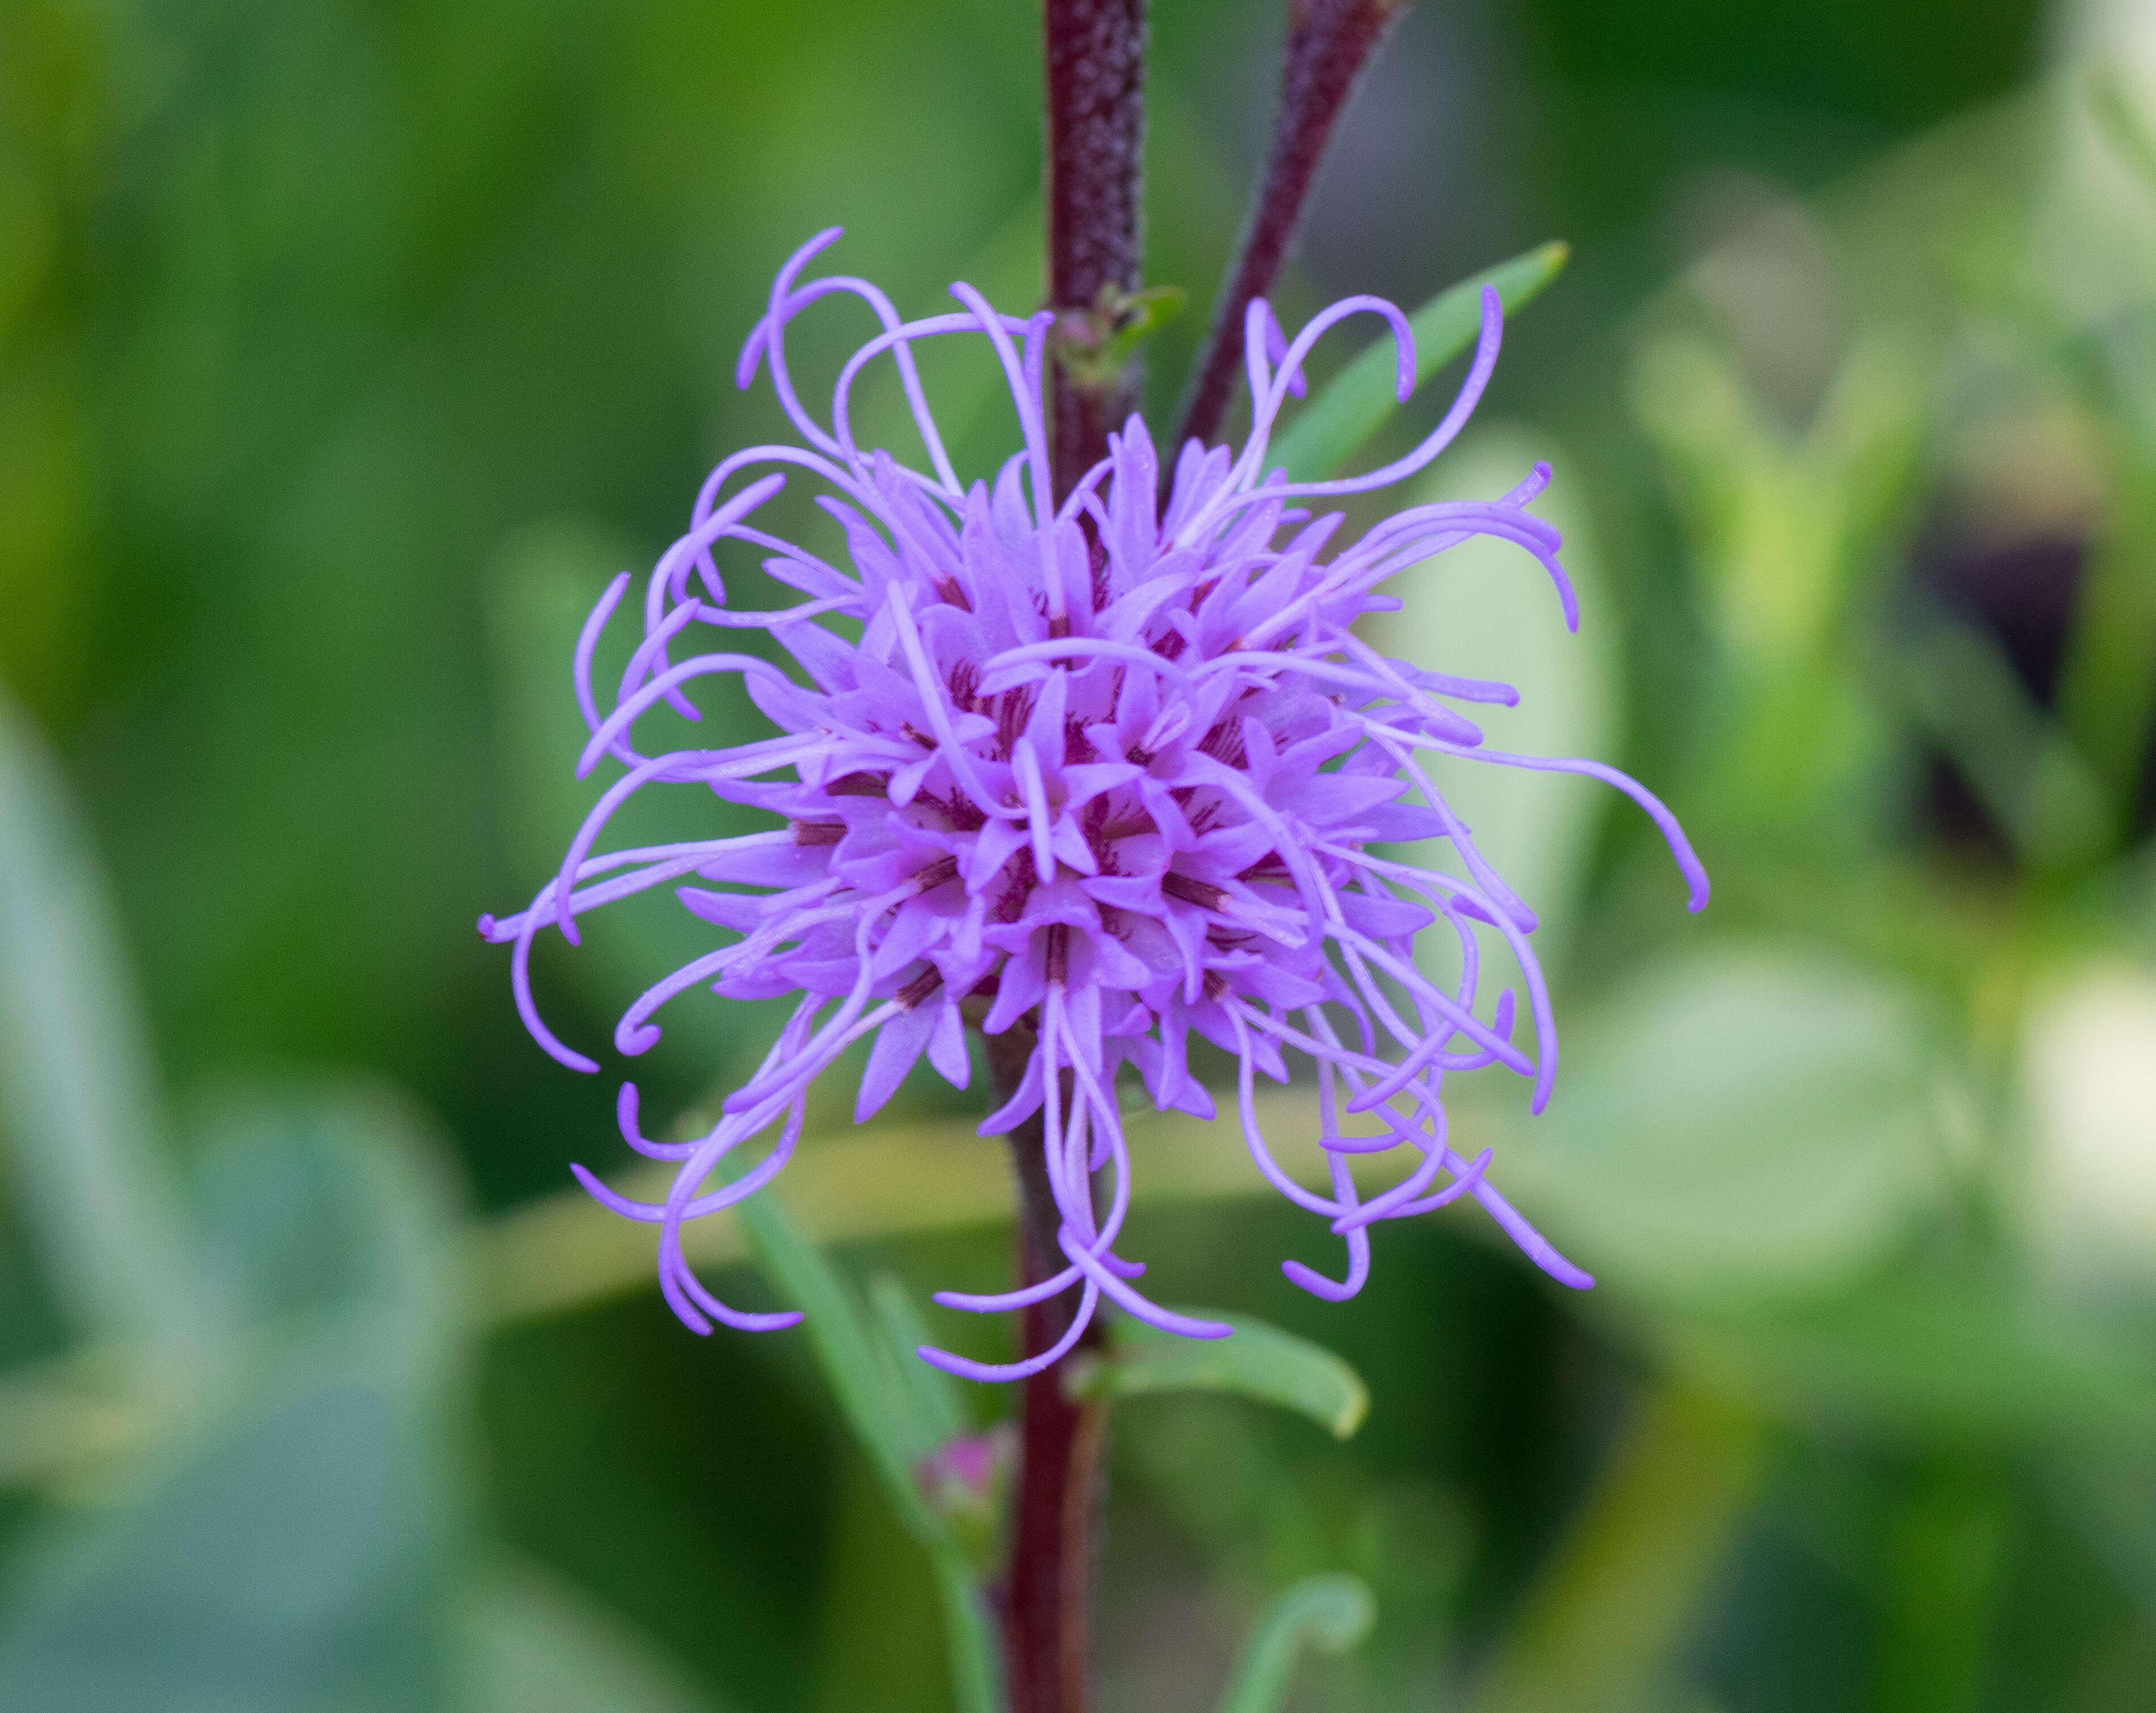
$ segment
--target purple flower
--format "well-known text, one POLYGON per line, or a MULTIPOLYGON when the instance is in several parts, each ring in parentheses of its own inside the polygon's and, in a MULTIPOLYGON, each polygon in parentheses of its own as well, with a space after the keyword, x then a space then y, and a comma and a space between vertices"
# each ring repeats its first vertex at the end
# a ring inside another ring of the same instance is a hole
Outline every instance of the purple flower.
POLYGON ((1132 1175, 1118 1109, 1118 1073, 1127 1064, 1156 1105, 1212 1117, 1214 1102, 1187 1061, 1193 1032, 1233 1057, 1241 1125, 1257 1170, 1345 1239, 1344 1281, 1284 1262, 1297 1285, 1337 1301, 1366 1279, 1371 1225, 1473 1196, 1545 1271, 1577 1287, 1592 1281, 1561 1257, 1446 1140, 1445 1074, 1497 1063, 1532 1079, 1538 1111, 1556 1065, 1549 1004, 1528 938, 1536 918, 1483 860, 1431 777, 1430 762, 1589 772, 1629 792, 1661 826, 1701 908, 1707 880, 1671 816, 1646 790, 1602 763, 1493 753, 1458 705, 1517 701, 1507 685, 1449 677, 1378 654, 1351 630, 1389 576, 1475 534, 1513 541, 1542 563, 1576 627, 1556 531, 1524 509, 1548 480, 1545 465, 1497 500, 1410 506, 1327 556, 1342 519, 1299 502, 1383 487, 1422 469, 1465 423, 1496 360, 1502 316, 1489 290, 1471 373, 1443 422, 1408 456, 1358 478, 1295 484, 1265 467, 1268 437, 1317 338, 1353 314, 1378 314, 1394 332, 1403 400, 1414 381, 1412 336, 1399 310, 1373 296, 1342 300, 1286 342, 1263 301, 1252 304, 1247 349, 1254 424, 1241 451, 1190 443, 1178 453, 1164 505, 1155 445, 1137 415, 1057 506, 1040 405, 1051 315, 1006 316, 959 284, 960 311, 906 322, 874 285, 840 276, 796 284, 828 230, 788 261, 740 359, 738 385, 764 367, 803 444, 752 447, 721 462, 645 586, 642 641, 603 712, 591 683, 594 647, 631 581, 619 577, 587 621, 574 659, 576 692, 592 733, 579 772, 611 756, 625 769, 577 832, 557 875, 521 915, 480 923, 488 939, 511 944, 516 1003, 536 1039, 565 1065, 597 1070, 542 1023, 528 985, 532 938, 609 900, 672 882, 685 910, 721 934, 629 1006, 614 1037, 627 1055, 651 1046, 660 1006, 698 984, 733 998, 799 996, 779 1039, 706 1136, 673 1144, 640 1135, 634 1085, 621 1090, 620 1130, 631 1148, 679 1166, 664 1203, 630 1201, 578 1166, 583 1185, 610 1209, 659 1225, 661 1288, 689 1326, 776 1327, 799 1317, 736 1311, 711 1295, 683 1259, 680 1225, 751 1195, 783 1167, 798 1139, 810 1081, 853 1043, 873 1036, 856 1117, 873 1115, 922 1056, 958 1088, 969 1078, 964 1028, 1023 1031, 1033 1046, 1022 1088, 980 1127, 995 1135, 1040 1111, 1066 1269, 1029 1289, 940 1302, 994 1312, 1075 1290, 1081 1297, 1064 1344, 1021 1363, 991 1366, 925 1349, 931 1362, 977 1379, 1014 1379, 1055 1360, 1106 1297, 1155 1326, 1201 1337, 1230 1331, 1159 1308, 1132 1287, 1143 1268, 1116 1253, 1132 1175), (1008 381, 1023 443, 991 484, 962 485, 944 450, 912 360, 917 341, 985 338, 1008 381), (632 792, 682 784, 770 813, 772 831, 595 854, 609 817, 632 792), (785 363, 786 327, 808 304, 839 292, 865 300, 884 328, 843 366, 824 426, 800 402, 785 363), (640 753, 632 728, 661 703, 694 720, 687 685, 737 673, 777 735, 732 748, 640 753), (1332 1192, 1308 1190, 1276 1163, 1255 1119, 1254 1077, 1286 1080, 1290 1052, 1313 1064, 1332 1192), (927 453, 927 474, 855 444, 848 401, 865 364, 892 360, 927 453), (844 551, 821 557, 755 525, 792 466, 817 481, 844 551), (713 550, 744 542, 802 601, 776 613, 731 609, 713 550), (1516 1042, 1513 992, 1484 1004, 1485 936, 1502 938, 1523 972, 1531 1049, 1516 1042), (798 669, 724 648, 675 660, 690 626, 767 630, 798 669), (1412 1165, 1395 1187, 1360 1200, 1344 1156, 1397 1148, 1412 1165), (1467 879, 1385 860, 1373 843, 1447 838, 1467 879), (1414 954, 1425 931, 1456 945, 1457 982, 1431 980, 1414 954), (754 1167, 707 1188, 722 1160, 777 1131, 754 1167), (1378 1135, 1345 1135, 1347 1113, 1371 1115, 1378 1135))

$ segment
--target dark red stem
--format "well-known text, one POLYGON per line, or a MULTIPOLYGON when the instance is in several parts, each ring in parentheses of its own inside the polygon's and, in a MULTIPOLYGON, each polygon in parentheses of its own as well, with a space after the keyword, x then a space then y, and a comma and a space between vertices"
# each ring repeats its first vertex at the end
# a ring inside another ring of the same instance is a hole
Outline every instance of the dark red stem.
MULTIPOLYGON (((1114 296, 1136 291, 1140 278, 1145 0, 1043 0, 1046 74, 1046 186, 1049 303, 1081 343, 1094 343, 1109 330, 1114 296)), ((1134 360, 1106 378, 1080 380, 1056 363, 1050 374, 1051 462, 1059 504, 1081 475, 1106 454, 1106 435, 1138 405, 1140 372, 1134 360)))
MULTIPOLYGON (((1070 1357, 1023 1383, 1019 1462, 1003 1610, 1010 1713, 1083 1713, 1089 1699, 1089 1618, 1093 1588, 1106 1406, 1076 1403, 1064 1392, 1063 1376, 1073 1356, 1099 1347, 1101 1326, 1096 1318, 1070 1357)), ((1060 1221, 1045 1171, 1042 1120, 1038 1113, 1010 1134, 1019 1195, 1016 1248, 1019 1274, 1025 1285, 1050 1276, 1067 1264, 1055 1239, 1060 1221)), ((1016 1027, 986 1040, 1000 1102, 1012 1097, 1023 1079, 1031 1035, 1016 1027)), ((1024 1347, 1029 1355, 1049 1348, 1070 1328, 1072 1304, 1067 1293, 1024 1310, 1024 1347)))
POLYGON ((1186 392, 1174 445, 1194 436, 1209 441, 1217 434, 1244 360, 1245 312, 1251 300, 1268 292, 1291 249, 1323 154, 1356 81, 1407 0, 1291 0, 1289 28, 1284 54, 1281 105, 1269 154, 1253 197, 1235 264, 1224 283, 1203 351, 1186 392))
MULTIPOLYGON (((1058 315, 1050 374, 1050 460, 1057 503, 1106 451, 1106 436, 1138 405, 1140 374, 1135 360, 1114 366, 1065 362, 1065 352, 1094 352, 1115 332, 1126 297, 1140 280, 1144 0, 1042 0, 1045 69, 1048 305, 1058 315)), ((1084 1713, 1089 1700, 1089 1635, 1105 1406, 1077 1403, 1064 1390, 1069 1357, 1024 1382, 1009 1562, 1001 1594, 1009 1713, 1084 1713)), ((1038 1114, 1010 1133, 1018 1197, 1016 1269, 1024 1285, 1050 1277, 1066 1264, 1056 1239, 1061 1223, 1045 1171, 1043 1121, 1038 1114)), ((1017 1094, 1034 1042, 1030 1033, 1016 1026, 986 1040, 1000 1105, 1017 1094)), ((1068 1331, 1074 1307, 1066 1294, 1028 1307, 1022 1318, 1023 1347, 1029 1355, 1052 1347, 1068 1331)), ((1091 1324, 1072 1354, 1099 1347, 1099 1321, 1091 1324)))

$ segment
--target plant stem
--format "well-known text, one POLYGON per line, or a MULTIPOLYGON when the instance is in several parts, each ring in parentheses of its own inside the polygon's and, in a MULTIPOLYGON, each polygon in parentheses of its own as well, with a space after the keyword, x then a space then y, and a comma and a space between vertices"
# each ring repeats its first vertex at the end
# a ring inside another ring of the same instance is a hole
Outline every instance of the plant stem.
MULTIPOLYGON (((1009 1565, 1003 1592, 1006 1676, 1012 1713, 1083 1713, 1088 1701, 1089 1621, 1094 1577, 1096 1524, 1101 1495, 1100 1464, 1106 1425, 1106 1404, 1078 1403, 1065 1393, 1063 1377, 1071 1359, 1101 1343, 1101 1325, 1096 1317, 1066 1358, 1023 1383, 1019 1455, 1009 1565)), ((1041 1117, 1037 1114, 1010 1134, 1019 1202, 1015 1246, 1020 1280, 1028 1285, 1060 1270, 1065 1264, 1055 1235, 1060 1223, 1046 1176, 1041 1117)), ((1000 1103, 1015 1093, 1024 1071, 1031 1038, 1015 1028, 986 1039, 1000 1103)), ((1068 1330, 1072 1310, 1067 1294, 1032 1305, 1023 1312, 1024 1348, 1029 1355, 1049 1347, 1068 1330)))
MULTIPOLYGON (((1140 277, 1144 0, 1043 0, 1046 79, 1046 186, 1049 306, 1059 313, 1058 336, 1094 346, 1112 331, 1115 298, 1137 290, 1140 277)), ((1134 359, 1104 379, 1080 381, 1055 362, 1050 374, 1051 463, 1058 504, 1085 471, 1106 454, 1106 436, 1138 405, 1141 371, 1134 359)))
MULTIPOLYGON (((1050 464, 1059 505, 1086 470, 1106 455, 1107 436, 1138 404, 1140 371, 1135 360, 1081 377, 1062 361, 1061 347, 1097 348, 1109 338, 1140 278, 1144 0, 1044 0, 1049 306, 1058 314, 1050 375, 1050 464)), ((1089 1624, 1106 1404, 1075 1402, 1063 1389, 1068 1357, 1024 1382, 1010 1562, 1003 1591, 1007 1685, 1012 1713, 1083 1713, 1087 1703, 1089 1624)), ((1010 1133, 1019 1203, 1015 1249, 1020 1282, 1029 1285, 1062 1270, 1059 1216, 1047 1177, 1040 1115, 1010 1133)), ((1015 1028, 986 1040, 1000 1105, 1017 1093, 1029 1059, 1032 1039, 1015 1028)), ((1069 1329, 1073 1308, 1061 1295, 1026 1308, 1021 1324, 1028 1355, 1049 1348, 1069 1329)), ((1098 1346, 1102 1334, 1096 1319, 1071 1354, 1098 1346)))
POLYGON ((1406 0, 1291 0, 1289 29, 1283 55, 1281 105, 1267 159, 1253 195, 1236 262, 1223 285, 1207 339, 1186 392, 1175 446, 1194 437, 1209 441, 1218 431, 1245 355, 1245 315, 1252 300, 1268 292, 1292 244, 1327 145, 1356 81, 1406 0))

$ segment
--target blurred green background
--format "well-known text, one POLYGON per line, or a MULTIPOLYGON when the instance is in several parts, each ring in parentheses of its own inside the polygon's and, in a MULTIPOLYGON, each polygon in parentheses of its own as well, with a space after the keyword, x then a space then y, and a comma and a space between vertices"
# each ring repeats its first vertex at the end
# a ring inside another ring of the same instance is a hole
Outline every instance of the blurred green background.
MULTIPOLYGON (((1237 1305, 1341 1351, 1373 1394, 1356 1438, 1226 1397, 1139 1398, 1118 1411, 1100 1649, 1104 1710, 1209 1707, 1250 1615, 1301 1575, 1350 1571, 1378 1595, 1369 1642, 1304 1672, 1297 1707, 1537 1713, 2156 1709, 2156 18, 2144 4, 1416 0, 1346 121, 1281 304, 1290 324, 1337 293, 1406 300, 1553 236, 1574 261, 1512 328, 1491 397, 1430 491, 1495 494, 1545 454, 1587 612, 1573 642, 1522 562, 1464 549, 1409 574, 1388 638, 1433 666, 1514 678, 1527 697, 1495 741, 1620 759, 1681 812, 1717 885, 1697 920, 1640 818, 1578 780, 1486 782, 1469 814, 1545 921, 1567 1059, 1550 1113, 1528 1124, 1517 1083, 1463 1090, 1460 1125, 1499 1148, 1493 1173, 1602 1284, 1564 1295, 1465 1214, 1380 1233, 1373 1285, 1338 1309, 1289 1288, 1277 1258, 1332 1261, 1317 1223, 1269 1198, 1161 1200, 1132 1233, 1167 1299, 1237 1305)), ((695 1340, 634 1283, 579 1294, 573 1255, 542 1242, 571 1158, 613 1172, 613 1078, 578 1079, 531 1045, 473 918, 530 897, 575 823, 567 642, 604 577, 664 547, 711 463, 782 420, 730 374, 778 261, 817 228, 846 226, 839 260, 921 313, 959 276, 1020 307, 1040 291, 1038 12, 1014 0, 7 0, 0 20, 0 1706, 46 1710, 930 1710, 950 1700, 927 1571, 829 1406, 800 1334, 695 1340), (504 1233, 521 1233, 525 1299, 501 1285, 504 1233)), ((1280 8, 1158 0, 1150 64, 1149 278, 1210 298, 1270 118, 1280 8)), ((849 1271, 983 1288, 1004 1265, 978 1187, 897 1184, 913 1235, 841 1234, 849 1271)), ((549 1017, 588 1046, 661 962, 664 918, 632 913, 537 961, 549 1017)), ((762 1013, 706 1003, 639 1071, 649 1113, 678 1111, 760 1040, 762 1013)), ((958 372, 945 420, 977 469, 1003 430, 958 372)), ((1151 346, 1158 421, 1204 317, 1188 313, 1151 346)), ((860 331, 839 312, 803 324, 803 370, 826 374, 860 331)), ((964 1105, 920 1089, 896 1121, 953 1124, 964 1105)), ((1003 1329, 935 1325, 991 1352, 1003 1329)))

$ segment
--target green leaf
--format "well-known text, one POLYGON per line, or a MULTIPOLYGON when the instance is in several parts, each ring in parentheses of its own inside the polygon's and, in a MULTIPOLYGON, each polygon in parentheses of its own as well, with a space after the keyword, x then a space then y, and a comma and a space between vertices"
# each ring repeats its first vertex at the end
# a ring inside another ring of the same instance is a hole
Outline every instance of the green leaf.
MULTIPOLYGON (((1348 365, 1273 441, 1267 456, 1268 468, 1284 468, 1292 482, 1328 479, 1389 419, 1399 405, 1395 393, 1396 358, 1390 336, 1383 336, 1348 365)), ((1494 285, 1508 315, 1532 299, 1557 275, 1569 256, 1568 245, 1552 241, 1451 287, 1421 306, 1409 318, 1415 343, 1415 382, 1417 387, 1472 344, 1480 328, 1481 288, 1494 285)))
POLYGON ((847 1424, 874 1465, 896 1512, 928 1556, 942 1608, 956 1700, 961 1713, 993 1713, 1000 1705, 1000 1663, 984 1598, 965 1546, 927 1503, 915 1475, 915 1462, 942 1443, 936 1408, 922 1404, 860 1308, 850 1283, 793 1221, 768 1187, 737 1205, 737 1213, 755 1259, 775 1286, 804 1313, 813 1349, 847 1424))
POLYGON ((1342 1653, 1361 1643, 1375 1623, 1374 1596, 1361 1580, 1348 1574, 1316 1575, 1296 1583, 1278 1598, 1255 1626, 1240 1656, 1228 1690, 1220 1704, 1221 1713, 1276 1713, 1285 1704, 1299 1654, 1306 1645, 1330 1655, 1342 1653))
POLYGON ((863 1313, 851 1285, 791 1218, 777 1196, 767 1189, 737 1204, 737 1213, 756 1262, 778 1292, 805 1316, 804 1330, 844 1420, 878 1469, 890 1497, 912 1532, 927 1545, 941 1529, 925 1507, 911 1471, 912 1462, 934 1447, 932 1428, 916 1413, 912 1395, 899 1381, 896 1368, 863 1313))
POLYGON ((106 1336, 182 1365, 214 1341, 218 1317, 166 1155, 162 1098, 137 998, 95 859, 56 765, 25 715, 0 694, 0 1116, 24 1213, 62 1309, 84 1337, 106 1336))
POLYGON ((890 1273, 880 1273, 870 1281, 870 1300, 875 1321, 901 1383, 909 1395, 911 1416, 926 1433, 927 1446, 932 1448, 967 1431, 969 1423, 955 1377, 920 1359, 917 1350, 933 1341, 904 1283, 890 1273))
POLYGON ((1106 284, 1094 308, 1062 312, 1052 340, 1056 361, 1075 383, 1084 387, 1103 388, 1111 386, 1129 362, 1144 338, 1175 317, 1186 304, 1186 294, 1180 286, 1163 285, 1128 294, 1106 284))
POLYGON ((295 1707, 388 1713, 440 1704, 451 1669, 446 1623, 467 1510, 451 1416, 454 1331, 466 1318, 454 1262, 455 1208, 429 1165, 439 1146, 422 1141, 395 1102, 368 1094, 288 1090, 228 1108, 238 1130, 202 1175, 228 1271, 260 1317, 250 1361, 205 1376, 204 1402, 148 1452, 137 1472, 95 1511, 62 1516, 22 1557, 0 1643, 0 1706, 158 1708, 161 1713, 286 1713, 295 1707))
POLYGON ((1502 1181, 1561 1249, 1609 1285, 1666 1304, 1707 1303, 1725 1311, 1738 1304, 1821 1295, 1883 1259, 1939 1193, 1935 1103, 1938 1050, 1920 1003, 1891 981, 1810 955, 1765 948, 1721 951, 1672 961, 1646 972, 1610 998, 1595 1021, 1568 1037, 1565 1068, 1550 1107, 1498 1147, 1502 1181))
POLYGON ((1108 1356, 1077 1367, 1069 1383, 1079 1395, 1106 1400, 1178 1390, 1235 1393, 1305 1414, 1341 1440, 1353 1436, 1368 1413, 1368 1392, 1359 1376, 1341 1358, 1321 1346, 1250 1316, 1186 1308, 1180 1312, 1231 1324, 1236 1331, 1226 1339, 1192 1340, 1130 1319, 1114 1322, 1108 1356))

